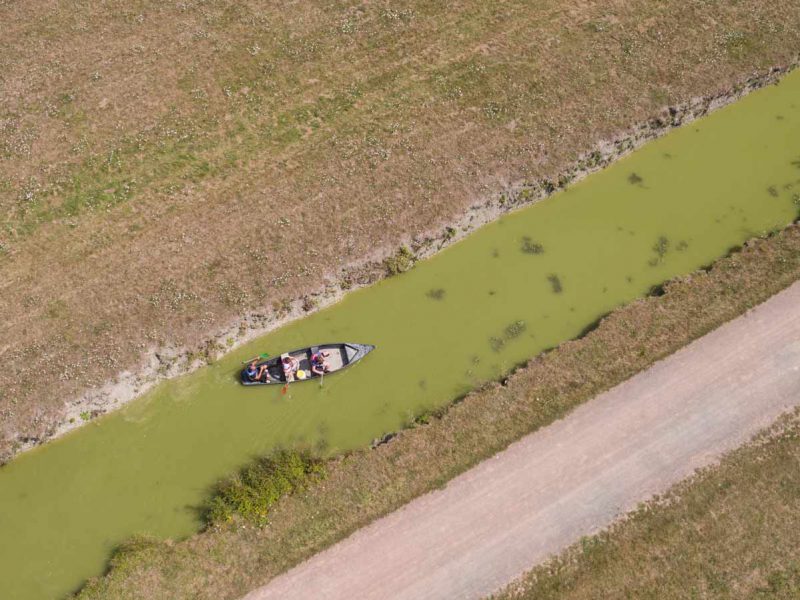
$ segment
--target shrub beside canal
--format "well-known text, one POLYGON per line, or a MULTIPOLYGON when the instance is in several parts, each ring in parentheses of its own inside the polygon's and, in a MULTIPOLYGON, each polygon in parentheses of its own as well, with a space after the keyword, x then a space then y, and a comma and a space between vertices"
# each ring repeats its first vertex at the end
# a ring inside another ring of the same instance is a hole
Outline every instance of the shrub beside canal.
POLYGON ((278 450, 270 455, 257 459, 234 476, 219 483, 207 506, 206 519, 209 524, 216 525, 231 521, 237 514, 246 519, 261 525, 266 524, 270 510, 281 498, 304 488, 312 481, 325 476, 325 467, 321 460, 304 451, 278 450))

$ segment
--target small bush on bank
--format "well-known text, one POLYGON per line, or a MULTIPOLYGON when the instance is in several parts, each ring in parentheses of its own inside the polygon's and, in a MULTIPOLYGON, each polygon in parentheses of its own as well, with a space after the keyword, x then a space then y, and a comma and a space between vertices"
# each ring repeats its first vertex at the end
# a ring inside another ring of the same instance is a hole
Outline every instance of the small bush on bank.
POLYGON ((384 260, 384 264, 388 275, 393 276, 410 270, 414 265, 415 261, 415 257, 411 251, 403 245, 394 255, 384 260))
POLYGON ((231 478, 220 483, 208 504, 206 512, 206 521, 213 526, 233 520, 235 514, 261 525, 266 524, 271 507, 281 498, 303 488, 313 479, 324 477, 325 469, 322 461, 306 452, 279 450, 272 454, 258 459, 231 478))

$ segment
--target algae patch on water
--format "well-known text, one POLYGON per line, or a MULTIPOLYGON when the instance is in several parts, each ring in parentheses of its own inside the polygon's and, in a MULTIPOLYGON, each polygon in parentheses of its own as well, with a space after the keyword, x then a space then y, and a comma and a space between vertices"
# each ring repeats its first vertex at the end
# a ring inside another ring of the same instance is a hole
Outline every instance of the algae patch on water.
POLYGON ((551 286, 552 291, 556 294, 560 294, 563 292, 563 288, 561 280, 558 275, 554 274, 550 274, 547 278, 551 286))
POLYGON ((505 347, 506 343, 518 337, 527 330, 527 326, 524 320, 516 320, 505 327, 501 335, 491 336, 489 339, 489 345, 494 352, 500 352, 505 347))
POLYGON ((670 249, 671 242, 666 236, 660 235, 650 250, 656 255, 647 262, 651 266, 657 266, 663 262, 670 249))
POLYGON ((544 253, 544 249, 543 245, 535 241, 528 236, 523 236, 521 243, 521 252, 532 255, 538 255, 544 253))
POLYGON ((427 297, 434 300, 440 301, 444 299, 446 295, 446 290, 442 288, 436 288, 429 290, 426 294, 427 297))

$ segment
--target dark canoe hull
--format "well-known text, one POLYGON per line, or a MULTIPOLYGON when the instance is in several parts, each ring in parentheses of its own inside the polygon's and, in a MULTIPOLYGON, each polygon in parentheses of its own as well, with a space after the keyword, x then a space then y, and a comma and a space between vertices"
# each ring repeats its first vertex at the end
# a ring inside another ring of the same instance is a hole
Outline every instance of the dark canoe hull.
MULTIPOLYGON (((326 376, 331 375, 352 365, 360 360, 370 352, 375 349, 374 345, 351 343, 333 343, 299 349, 286 353, 298 360, 300 364, 299 368, 309 374, 305 379, 296 379, 291 382, 296 383, 317 379, 321 377, 311 371, 310 359, 312 354, 319 351, 327 352, 329 356, 325 360, 331 365, 331 370, 326 372, 326 376)), ((263 365, 267 366, 271 381, 251 381, 246 373, 246 368, 241 370, 240 377, 241 383, 248 386, 269 385, 284 385, 286 381, 281 364, 281 355, 258 363, 259 368, 263 365)))

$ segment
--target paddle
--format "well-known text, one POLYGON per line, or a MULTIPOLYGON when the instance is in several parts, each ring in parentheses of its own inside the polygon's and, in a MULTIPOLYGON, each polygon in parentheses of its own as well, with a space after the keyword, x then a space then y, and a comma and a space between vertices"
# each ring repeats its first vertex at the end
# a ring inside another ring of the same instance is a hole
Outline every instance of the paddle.
POLYGON ((270 355, 267 353, 262 353, 257 356, 250 359, 242 362, 242 364, 246 364, 251 362, 260 358, 268 358, 270 355))

